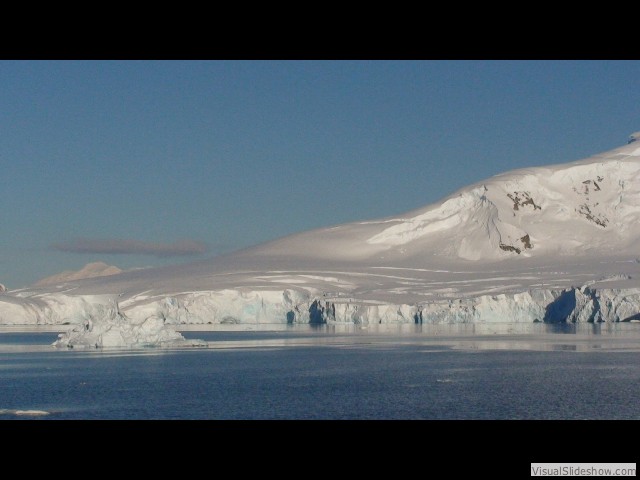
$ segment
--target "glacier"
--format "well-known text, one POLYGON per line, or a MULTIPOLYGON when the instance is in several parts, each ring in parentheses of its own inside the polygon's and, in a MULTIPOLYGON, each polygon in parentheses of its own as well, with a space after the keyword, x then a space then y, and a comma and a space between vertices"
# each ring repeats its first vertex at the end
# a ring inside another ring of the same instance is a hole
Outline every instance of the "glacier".
POLYGON ((68 325, 69 330, 56 342, 57 346, 82 346, 165 345, 185 341, 177 331, 183 324, 220 324, 333 323, 362 325, 404 323, 586 322, 640 321, 640 149, 634 140, 622 147, 569 163, 513 170, 466 187, 437 202, 396 216, 321 228, 284 237, 258 246, 192 264, 124 271, 94 262, 79 272, 66 272, 22 289, 0 291, 0 325, 68 325))
POLYGON ((539 289, 513 293, 505 293, 446 299, 419 303, 386 303, 337 297, 329 298, 319 292, 301 292, 287 289, 281 292, 256 291, 243 293, 232 291, 202 292, 175 295, 127 308, 126 315, 120 314, 112 299, 87 299, 70 295, 53 295, 43 301, 51 302, 47 308, 36 308, 32 305, 14 306, 6 316, 4 307, 0 321, 6 325, 68 325, 81 326, 64 337, 57 345, 75 343, 81 338, 84 346, 122 346, 138 344, 170 343, 183 338, 172 327, 178 328, 182 324, 344 323, 353 324, 434 323, 569 322, 619 322, 640 319, 640 288, 612 289, 594 289, 588 286, 563 289, 539 289))

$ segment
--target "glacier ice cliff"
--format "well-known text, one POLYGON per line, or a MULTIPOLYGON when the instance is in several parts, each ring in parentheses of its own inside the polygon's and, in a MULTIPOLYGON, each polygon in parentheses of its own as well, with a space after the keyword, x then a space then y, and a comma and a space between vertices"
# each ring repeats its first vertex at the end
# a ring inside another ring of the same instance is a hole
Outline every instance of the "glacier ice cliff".
POLYGON ((523 292, 450 299, 414 304, 400 304, 366 301, 340 296, 329 297, 321 292, 287 289, 280 291, 223 291, 181 293, 144 302, 137 298, 117 305, 115 298, 107 296, 96 296, 90 299, 66 294, 51 294, 28 302, 0 305, 0 322, 4 324, 71 324, 77 327, 57 341, 57 345, 76 344, 80 343, 87 346, 116 346, 171 343, 183 339, 173 328, 181 324, 341 323, 362 324, 419 323, 583 322, 617 322, 635 320, 640 311, 640 289, 594 289, 589 286, 561 289, 534 289, 523 292))

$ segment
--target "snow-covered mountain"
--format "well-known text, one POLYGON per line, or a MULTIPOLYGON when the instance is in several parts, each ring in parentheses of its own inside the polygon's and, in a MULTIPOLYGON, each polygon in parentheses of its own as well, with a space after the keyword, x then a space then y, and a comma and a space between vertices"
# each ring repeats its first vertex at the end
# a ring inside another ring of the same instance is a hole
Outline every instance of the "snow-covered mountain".
POLYGON ((261 254, 313 256, 393 264, 397 263, 427 267, 433 264, 433 256, 446 258, 447 263, 457 259, 483 262, 510 259, 515 256, 532 257, 622 253, 637 253, 636 242, 640 233, 637 223, 640 217, 640 144, 632 143, 610 152, 567 164, 515 170, 466 187, 437 203, 394 217, 373 221, 355 223, 296 235, 257 249, 261 254))
POLYGON ((66 271, 41 279, 34 283, 34 286, 38 286, 38 287, 57 284, 71 281, 117 274, 122 272, 123 270, 115 266, 109 265, 103 262, 93 262, 87 264, 79 270, 75 271, 66 271))
POLYGON ((57 281, 53 284, 8 292, 0 296, 0 323, 78 323, 97 318, 107 310, 135 323, 160 319, 166 324, 197 323, 348 322, 361 323, 419 322, 558 321, 624 321, 640 317, 640 148, 640 131, 623 147, 570 163, 511 171, 463 188, 443 200, 398 216, 322 228, 285 237, 262 245, 197 263, 127 272, 97 278, 57 281))

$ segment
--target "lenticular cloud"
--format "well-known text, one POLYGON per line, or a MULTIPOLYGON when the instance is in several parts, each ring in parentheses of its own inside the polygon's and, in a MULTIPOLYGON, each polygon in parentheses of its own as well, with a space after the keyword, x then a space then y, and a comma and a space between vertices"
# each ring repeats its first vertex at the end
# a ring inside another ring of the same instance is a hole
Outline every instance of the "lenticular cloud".
POLYGON ((148 242, 130 239, 92 239, 80 238, 54 244, 50 247, 55 250, 71 253, 110 254, 133 254, 154 255, 160 257, 181 256, 198 255, 207 252, 208 248, 204 243, 192 240, 182 240, 172 243, 148 242))

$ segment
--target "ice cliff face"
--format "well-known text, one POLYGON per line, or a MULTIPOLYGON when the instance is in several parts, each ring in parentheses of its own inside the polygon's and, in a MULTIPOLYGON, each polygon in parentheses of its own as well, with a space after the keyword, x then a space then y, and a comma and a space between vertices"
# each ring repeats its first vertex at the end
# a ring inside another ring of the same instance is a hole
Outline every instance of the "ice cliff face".
MULTIPOLYGON (((2 293, 0 297, 0 324, 92 324, 80 332, 88 346, 100 336, 103 345, 111 343, 118 329, 120 337, 140 343, 140 328, 151 339, 155 327, 192 323, 346 323, 557 322, 602 322, 640 320, 640 147, 635 133, 627 145, 589 158, 565 164, 511 171, 469 186, 436 203, 395 217, 323 228, 291 236, 236 253, 195 264, 127 272, 88 279, 60 277, 52 284, 2 293), (112 330, 102 330, 95 322, 104 320, 112 330)), ((171 340, 171 333, 159 332, 155 342, 171 340)))
POLYGON ((17 307, 11 310, 10 317, 15 324, 50 324, 73 323, 77 328, 56 343, 60 346, 75 342, 81 338, 84 346, 116 346, 153 344, 181 340, 181 336, 171 328, 181 324, 203 324, 334 323, 372 324, 407 323, 442 323, 561 322, 616 322, 640 319, 640 288, 620 289, 594 289, 588 286, 563 289, 540 289, 514 293, 441 300, 419 304, 401 304, 364 302, 354 298, 335 297, 331 298, 321 294, 288 290, 281 292, 257 292, 241 295, 233 291, 188 293, 165 298, 121 310, 111 298, 95 299, 91 302, 71 296, 62 295, 55 297, 58 305, 68 305, 66 310, 74 314, 66 318, 49 308, 49 316, 37 310, 17 307))

